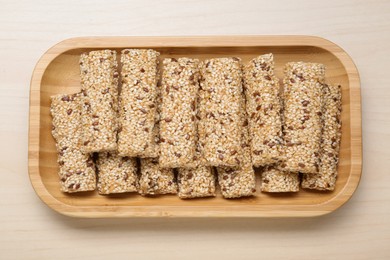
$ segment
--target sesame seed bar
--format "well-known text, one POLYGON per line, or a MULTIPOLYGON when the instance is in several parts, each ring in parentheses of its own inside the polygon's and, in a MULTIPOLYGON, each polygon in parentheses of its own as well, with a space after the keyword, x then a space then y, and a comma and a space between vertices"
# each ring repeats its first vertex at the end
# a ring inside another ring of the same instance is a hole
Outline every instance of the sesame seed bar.
POLYGON ((202 156, 206 159, 207 166, 221 166, 236 167, 240 165, 241 147, 241 131, 242 125, 240 115, 240 102, 242 90, 241 79, 242 75, 240 59, 236 58, 218 58, 204 61, 200 65, 201 75, 202 75, 199 93, 199 107, 198 116, 201 121, 198 126, 199 141, 201 145, 202 156))
POLYGON ((178 196, 183 199, 187 199, 194 198, 215 196, 215 189, 216 191, 215 182, 215 176, 212 167, 199 165, 195 168, 178 168, 178 181, 179 191, 178 196))
POLYGON ((160 92, 162 97, 160 129, 160 153, 159 162, 161 167, 169 168, 186 167, 194 167, 194 159, 196 147, 197 133, 197 128, 195 119, 196 113, 196 107, 197 95, 199 88, 199 70, 198 66, 199 62, 197 59, 183 58, 176 59, 172 58, 168 58, 163 60, 164 68, 162 79, 162 88, 160 92))
POLYGON ((324 90, 323 127, 320 157, 319 172, 318 174, 303 174, 302 188, 321 190, 334 190, 337 176, 337 167, 339 155, 341 134, 341 123, 340 119, 341 113, 341 87, 338 85, 324 85, 324 90))
POLYGON ((83 151, 87 153, 96 152, 117 150, 117 108, 118 83, 118 78, 116 52, 109 50, 100 50, 82 54, 80 58, 81 82, 81 87, 83 95, 82 102, 82 111, 81 111, 83 151))
POLYGON ((273 166, 266 166, 263 170, 261 177, 261 192, 298 192, 300 183, 299 178, 299 174, 290 172, 282 171, 273 166))
POLYGON ((126 49, 122 51, 121 60, 122 68, 121 72, 122 86, 120 97, 119 122, 120 125, 118 137, 118 147, 119 155, 124 156, 147 158, 150 157, 157 157, 158 153, 155 149, 155 136, 153 132, 155 121, 157 89, 157 76, 158 72, 157 68, 159 53, 153 50, 147 49, 126 49))
POLYGON ((285 149, 284 149, 286 161, 280 164, 280 169, 291 172, 314 173, 318 173, 318 165, 319 161, 316 155, 319 153, 321 140, 321 131, 322 125, 321 121, 322 109, 322 86, 324 82, 325 70, 325 66, 321 64, 313 63, 295 62, 287 63, 285 68, 284 89, 284 112, 283 117, 284 125, 283 129, 284 133, 285 149))
POLYGON ((98 183, 97 185, 99 194, 110 194, 130 192, 136 192, 138 183, 137 170, 137 163, 135 158, 124 157, 118 156, 118 152, 103 152, 99 153, 97 162, 98 176, 98 183))
MULTIPOLYGON (((179 189, 178 194, 179 198, 184 199, 188 199, 204 197, 212 197, 216 195, 216 178, 213 167, 206 166, 206 158, 201 156, 201 152, 203 148, 201 143, 197 139, 194 160, 195 166, 191 168, 178 168, 178 187, 179 189)), ((200 109, 198 109, 197 114, 198 131, 203 131, 200 129, 204 129, 204 121, 199 120, 200 109)), ((201 101, 199 94, 197 98, 199 104, 201 101)))
POLYGON ((249 142, 249 132, 245 110, 245 97, 246 96, 242 95, 242 106, 241 113, 243 125, 242 130, 242 162, 241 167, 237 169, 225 167, 217 167, 218 177, 218 181, 221 188, 221 192, 224 198, 236 198, 248 196, 252 196, 256 192, 255 185, 256 185, 255 174, 252 165, 251 154, 251 150, 249 142))
POLYGON ((158 162, 158 158, 144 158, 140 160, 141 162, 141 174, 139 182, 139 193, 142 195, 152 195, 173 194, 177 194, 177 184, 175 179, 174 170, 169 168, 161 168, 158 162))
POLYGON ((281 106, 279 92, 279 80, 274 74, 274 62, 272 54, 264 54, 250 61, 244 68, 244 75, 246 102, 246 109, 248 117, 249 128, 251 143, 250 141, 251 148, 252 162, 255 167, 263 166, 275 163, 282 159, 281 148, 282 150, 282 127, 280 111, 281 111, 281 106))
POLYGON ((82 153, 80 149, 81 135, 81 115, 81 94, 61 95, 51 96, 52 133, 56 143, 58 155, 59 172, 61 191, 70 193, 95 190, 96 186, 96 179, 94 163, 90 155, 82 153))

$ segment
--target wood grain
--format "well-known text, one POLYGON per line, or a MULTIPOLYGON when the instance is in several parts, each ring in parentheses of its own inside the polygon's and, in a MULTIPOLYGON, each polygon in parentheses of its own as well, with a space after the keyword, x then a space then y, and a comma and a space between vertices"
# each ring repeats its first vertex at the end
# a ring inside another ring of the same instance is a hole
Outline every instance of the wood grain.
POLYGON ((62 41, 47 51, 38 62, 34 71, 31 83, 30 109, 29 156, 29 172, 34 189, 43 201, 55 210, 65 215, 83 217, 247 217, 289 217, 322 215, 333 211, 345 203, 352 195, 360 181, 362 156, 361 151, 361 111, 359 75, 350 57, 337 45, 320 37, 300 36, 208 36, 206 37, 95 37, 75 38, 62 41), (51 135, 51 118, 49 112, 51 94, 74 93, 80 91, 79 67, 78 63, 80 54, 86 51, 105 48, 120 50, 124 48, 153 48, 161 53, 161 58, 183 56, 204 59, 212 57, 235 56, 241 57, 244 63, 259 55, 273 52, 276 64, 276 75, 283 78, 282 70, 285 62, 298 60, 323 63, 327 68, 326 74, 328 82, 341 84, 343 97, 342 123, 342 139, 340 152, 339 175, 336 187, 334 192, 316 192, 303 190, 295 194, 269 194, 257 192, 256 197, 232 200, 226 200, 221 197, 192 200, 182 200, 175 196, 161 196, 154 198, 147 198, 133 194, 125 194, 113 196, 100 196, 95 192, 69 195, 60 192, 58 180, 55 143, 51 135))
POLYGON ((225 259, 371 259, 390 259, 390 221, 390 161, 390 78, 388 74, 390 50, 390 21, 389 16, 390 2, 385 0, 364 1, 340 0, 316 1, 299 0, 293 1, 259 1, 253 0, 235 1, 217 0, 177 1, 173 0, 149 1, 117 0, 113 1, 91 0, 80 1, 2 0, 0 11, 0 143, 0 233, 0 259, 57 259, 61 260, 102 259, 225 259), (32 187, 28 174, 28 125, 30 81, 34 66, 45 51, 58 42, 71 37, 82 36, 136 35, 143 36, 172 35, 237 35, 241 34, 256 35, 284 34, 293 35, 317 35, 332 40, 350 54, 360 72, 362 97, 363 155, 363 174, 358 188, 347 204, 330 214, 315 218, 143 218, 121 219, 83 219, 66 217, 48 208, 38 197, 32 187))

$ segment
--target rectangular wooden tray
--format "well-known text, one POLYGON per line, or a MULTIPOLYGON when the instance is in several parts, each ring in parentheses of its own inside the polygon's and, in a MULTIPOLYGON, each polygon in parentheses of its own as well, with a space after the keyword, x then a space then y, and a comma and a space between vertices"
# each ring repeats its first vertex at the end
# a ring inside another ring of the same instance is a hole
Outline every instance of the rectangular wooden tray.
POLYGON ((88 37, 68 39, 59 43, 47 51, 38 62, 33 73, 31 83, 29 130, 29 173, 32 184, 39 197, 50 207, 64 215, 89 218, 102 217, 281 217, 318 216, 334 211, 348 201, 357 187, 361 176, 362 152, 361 123, 361 104, 359 75, 353 62, 346 52, 333 43, 322 38, 309 36, 205 36, 203 37, 88 37), (161 58, 186 56, 202 59, 214 57, 234 56, 242 58, 244 63, 259 55, 272 52, 275 58, 277 76, 281 78, 283 65, 290 61, 322 62, 327 68, 326 74, 328 82, 342 84, 342 135, 340 161, 338 169, 339 175, 335 191, 331 192, 318 192, 302 190, 295 194, 268 194, 257 191, 256 197, 230 200, 223 199, 220 194, 214 198, 183 200, 170 195, 151 198, 133 194, 127 194, 112 196, 100 196, 95 192, 68 195, 60 192, 57 170, 55 143, 51 133, 51 117, 49 113, 50 102, 49 96, 61 93, 72 93, 80 91, 79 57, 82 52, 106 48, 118 50, 125 48, 153 48, 161 53, 161 58))

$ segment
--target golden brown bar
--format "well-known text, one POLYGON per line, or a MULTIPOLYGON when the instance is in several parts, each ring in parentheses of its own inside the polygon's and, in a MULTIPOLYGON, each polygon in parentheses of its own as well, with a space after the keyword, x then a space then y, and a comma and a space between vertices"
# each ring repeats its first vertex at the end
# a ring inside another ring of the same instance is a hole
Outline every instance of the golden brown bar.
POLYGON ((207 60, 201 63, 200 68, 202 77, 201 84, 201 88, 199 92, 199 111, 198 115, 201 122, 198 124, 199 139, 202 155, 208 166, 220 166, 237 167, 241 164, 239 158, 241 155, 241 131, 242 125, 240 117, 240 102, 242 90, 242 74, 240 60, 237 58, 218 58, 207 60))
POLYGON ((246 110, 248 118, 249 127, 252 162, 255 167, 265 166, 282 160, 282 147, 283 141, 282 137, 281 108, 279 88, 279 80, 274 74, 274 62, 272 54, 264 54, 250 61, 244 68, 244 76, 246 100, 246 110))
POLYGON ((171 168, 184 167, 194 167, 194 159, 196 147, 197 133, 196 118, 197 96, 199 88, 199 70, 198 65, 199 61, 195 59, 183 58, 176 59, 172 58, 168 58, 163 61, 164 66, 164 70, 162 78, 162 87, 160 92, 162 97, 160 128, 160 152, 159 163, 161 167, 171 168))
POLYGON ((261 177, 261 192, 298 192, 300 183, 299 178, 299 174, 290 172, 282 171, 273 166, 266 166, 263 170, 261 177))
POLYGON ((215 196, 215 177, 214 172, 212 167, 204 166, 198 166, 195 168, 190 169, 188 168, 178 168, 178 179, 179 191, 178 196, 183 199, 189 199, 194 198, 215 196))
POLYGON ((158 162, 158 158, 149 159, 151 158, 142 158, 141 161, 141 174, 139 182, 139 193, 142 195, 150 195, 173 194, 177 194, 177 185, 173 169, 165 168, 161 168, 158 162))
POLYGON ((80 58, 81 82, 82 94, 83 92, 81 117, 82 123, 82 140, 84 152, 94 152, 111 151, 117 149, 117 109, 118 79, 119 75, 117 71, 117 67, 116 52, 111 50, 100 50, 82 54, 80 58))
POLYGON ((155 148, 155 136, 153 132, 155 123, 156 109, 157 106, 156 101, 158 93, 157 86, 157 80, 158 73, 157 69, 159 53, 153 50, 133 49, 126 49, 122 51, 121 59, 122 67, 121 75, 122 81, 122 88, 120 96, 120 100, 119 121, 120 125, 118 137, 118 147, 119 155, 124 156, 147 158, 148 157, 157 157, 158 153, 155 148))
POLYGON ((338 85, 325 85, 324 90, 323 126, 320 158, 319 173, 315 174, 303 174, 302 187, 307 189, 326 190, 334 190, 337 177, 337 166, 339 158, 340 143, 341 137, 341 87, 338 85))
POLYGON ((315 63, 293 62, 287 64, 285 68, 284 89, 284 112, 283 117, 284 125, 285 157, 285 162, 280 164, 280 169, 291 172, 314 173, 318 173, 318 166, 319 162, 317 154, 319 153, 321 140, 322 86, 324 82, 325 70, 325 65, 315 63))
POLYGON ((138 186, 137 167, 137 163, 135 158, 123 157, 118 156, 117 152, 104 152, 100 153, 97 161, 98 177, 98 190, 99 194, 110 194, 130 192, 136 192, 138 186))
POLYGON ((81 94, 61 95, 51 96, 52 133, 52 134, 56 142, 56 146, 58 154, 59 173, 60 181, 61 191, 70 193, 84 191, 91 191, 96 189, 96 182, 95 167, 90 154, 85 154, 80 150, 81 144, 81 119, 80 115, 81 109, 81 94))

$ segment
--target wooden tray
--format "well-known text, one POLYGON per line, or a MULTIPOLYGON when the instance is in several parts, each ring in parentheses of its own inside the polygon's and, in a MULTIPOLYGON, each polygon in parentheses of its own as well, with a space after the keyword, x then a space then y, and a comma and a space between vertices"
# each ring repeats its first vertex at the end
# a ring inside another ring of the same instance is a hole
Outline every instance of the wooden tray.
POLYGON ((318 37, 306 36, 207 36, 203 37, 88 37, 68 39, 59 43, 47 51, 38 62, 33 73, 31 82, 29 136, 29 173, 32 184, 37 194, 48 206, 65 215, 90 218, 101 217, 281 217, 318 216, 334 211, 348 201, 357 187, 361 176, 362 153, 360 84, 358 72, 352 60, 340 47, 329 41, 318 37), (49 113, 50 102, 49 96, 61 93, 73 93, 80 90, 79 66, 79 56, 82 52, 105 48, 115 49, 119 51, 124 48, 153 48, 161 53, 161 57, 196 57, 202 59, 214 57, 233 56, 241 57, 245 63, 253 57, 271 52, 275 55, 277 77, 283 78, 282 69, 285 63, 291 61, 307 61, 324 63, 327 68, 326 74, 328 82, 342 84, 342 134, 340 162, 338 167, 339 175, 335 191, 331 192, 318 192, 302 190, 295 194, 269 194, 257 192, 256 197, 230 200, 223 199, 220 194, 214 198, 184 200, 169 195, 149 198, 134 194, 128 194, 112 196, 99 196, 96 192, 68 195, 60 192, 57 170, 55 144, 51 134, 51 117, 49 113))

